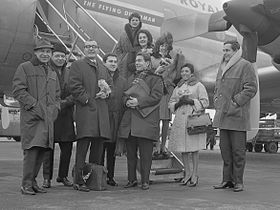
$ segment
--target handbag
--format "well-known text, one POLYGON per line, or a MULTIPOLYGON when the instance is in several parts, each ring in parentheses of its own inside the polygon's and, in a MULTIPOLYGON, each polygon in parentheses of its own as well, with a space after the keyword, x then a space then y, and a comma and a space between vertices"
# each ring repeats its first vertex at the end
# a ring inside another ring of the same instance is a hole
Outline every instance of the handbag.
MULTIPOLYGON (((101 191, 106 190, 107 182, 106 183, 107 174, 107 170, 104 166, 91 163, 85 163, 85 164, 82 170, 82 177, 86 185, 90 190, 101 191)), ((73 180, 75 180, 75 172, 76 168, 74 164, 72 171, 73 180)))
MULTIPOLYGON (((141 98, 146 97, 150 95, 150 89, 149 87, 143 79, 139 79, 137 83, 132 86, 126 91, 125 92, 124 91, 125 95, 130 96, 137 98, 141 98)), ((140 109, 137 109, 142 116, 143 117, 145 118, 146 117, 150 114, 157 108, 161 105, 160 104, 159 102, 158 104, 140 109)))
POLYGON ((209 113, 203 113, 199 114, 193 114, 188 116, 187 123, 187 131, 189 135, 194 135, 204 133, 208 132, 207 131, 208 126, 212 125, 212 122, 209 113))

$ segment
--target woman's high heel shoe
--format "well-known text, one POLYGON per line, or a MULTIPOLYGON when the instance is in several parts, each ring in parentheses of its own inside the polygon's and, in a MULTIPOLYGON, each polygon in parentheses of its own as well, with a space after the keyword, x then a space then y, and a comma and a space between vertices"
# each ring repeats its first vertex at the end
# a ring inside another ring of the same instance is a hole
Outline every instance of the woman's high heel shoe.
POLYGON ((191 176, 186 180, 184 179, 182 180, 180 185, 183 185, 184 186, 188 184, 191 180, 191 176))
POLYGON ((196 181, 194 182, 190 181, 190 184, 187 186, 192 187, 193 187, 197 186, 199 177, 197 175, 196 177, 196 181))

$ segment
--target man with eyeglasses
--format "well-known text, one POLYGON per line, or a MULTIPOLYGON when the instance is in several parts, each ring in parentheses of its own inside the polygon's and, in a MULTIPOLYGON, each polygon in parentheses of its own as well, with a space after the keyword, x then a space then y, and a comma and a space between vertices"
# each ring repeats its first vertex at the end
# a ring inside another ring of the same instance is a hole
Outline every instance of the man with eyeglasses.
POLYGON ((74 180, 74 184, 73 186, 76 190, 88 192, 89 188, 85 185, 85 181, 83 180, 82 173, 88 149, 91 143, 91 149, 89 157, 89 163, 102 164, 103 143, 105 139, 111 139, 109 119, 108 106, 105 99, 108 97, 105 93, 99 93, 98 81, 102 79, 107 80, 105 71, 101 61, 97 60, 97 55, 99 52, 99 48, 96 41, 90 40, 85 42, 84 47, 84 51, 85 57, 82 59, 74 62, 71 66, 69 80, 69 85, 71 93, 72 94, 76 104, 76 114, 77 142, 75 166, 74 180))
MULTIPOLYGON (((55 43, 52 56, 50 60, 50 66, 57 74, 59 82, 61 89, 61 109, 56 120, 54 124, 54 141, 58 143, 60 148, 60 159, 59 163, 58 176, 56 181, 63 184, 68 187, 72 186, 72 182, 68 181, 68 175, 70 162, 72 151, 72 143, 75 139, 74 123, 73 116, 74 104, 72 95, 70 93, 68 85, 69 74, 69 70, 66 66, 66 59, 67 51, 64 45, 60 43, 55 43)), ((53 174, 53 158, 54 154, 53 150, 47 151, 44 156, 43 167, 43 175, 44 181, 42 187, 47 188, 51 188, 51 181, 53 174)))

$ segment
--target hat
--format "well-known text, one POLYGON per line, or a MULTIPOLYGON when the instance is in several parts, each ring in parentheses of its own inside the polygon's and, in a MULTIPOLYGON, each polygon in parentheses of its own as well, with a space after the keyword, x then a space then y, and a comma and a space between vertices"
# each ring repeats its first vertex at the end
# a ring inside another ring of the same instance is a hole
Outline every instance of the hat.
POLYGON ((128 21, 129 19, 129 23, 133 17, 134 17, 138 18, 141 23, 141 17, 139 13, 134 12, 129 16, 128 21))
POLYGON ((61 52, 65 54, 67 54, 67 52, 66 48, 63 44, 59 43, 55 43, 53 48, 53 52, 61 52))
POLYGON ((53 45, 51 45, 51 43, 47 40, 43 38, 39 39, 37 39, 36 42, 34 49, 35 50, 41 49, 44 48, 48 48, 53 49, 53 45))

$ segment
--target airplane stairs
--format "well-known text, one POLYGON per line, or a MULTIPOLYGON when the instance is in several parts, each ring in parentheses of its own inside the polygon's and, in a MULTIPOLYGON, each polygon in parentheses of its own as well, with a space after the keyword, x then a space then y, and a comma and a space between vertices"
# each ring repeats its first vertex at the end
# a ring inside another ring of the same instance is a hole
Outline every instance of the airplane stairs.
MULTIPOLYGON (((83 23, 78 18, 76 14, 78 10, 86 15, 99 30, 96 31, 95 38, 97 37, 99 32, 106 35, 110 40, 112 48, 118 42, 95 18, 81 5, 75 0, 67 1, 67 6, 64 1, 40 0, 38 2, 36 15, 45 26, 48 29, 49 33, 44 33, 39 31, 38 35, 42 37, 46 37, 53 41, 61 42, 70 52, 71 58, 76 59, 84 55, 82 50, 83 44, 85 41, 91 38, 87 33, 81 26, 83 23), (78 54, 80 56, 75 56, 78 54), (55 16, 57 16, 55 20, 55 16)), ((177 156, 174 153, 170 152, 170 157, 166 159, 153 159, 152 164, 151 171, 151 175, 169 178, 173 175, 176 175, 184 173, 184 168, 183 164, 177 156)), ((100 46, 101 55, 105 54, 102 49, 103 46, 100 46)), ((139 163, 137 168, 139 172, 139 163)), ((99 43, 99 39, 95 41, 99 43)), ((106 51, 108 51, 108 47, 107 45, 106 51)), ((100 55, 98 59, 102 59, 100 55)))

